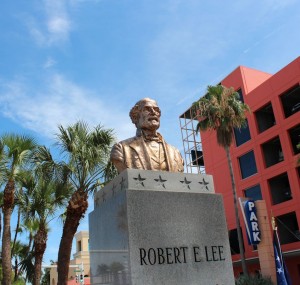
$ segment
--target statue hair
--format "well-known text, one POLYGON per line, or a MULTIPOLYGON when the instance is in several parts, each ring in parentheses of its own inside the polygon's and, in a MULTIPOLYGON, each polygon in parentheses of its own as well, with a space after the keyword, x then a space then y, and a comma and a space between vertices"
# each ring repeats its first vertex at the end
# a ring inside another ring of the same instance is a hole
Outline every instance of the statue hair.
POLYGON ((139 119, 139 114, 142 108, 146 102, 151 101, 155 102, 157 106, 157 102, 155 100, 148 98, 144 98, 140 100, 131 108, 129 115, 132 121, 132 123, 136 125, 137 127, 137 123, 139 119))

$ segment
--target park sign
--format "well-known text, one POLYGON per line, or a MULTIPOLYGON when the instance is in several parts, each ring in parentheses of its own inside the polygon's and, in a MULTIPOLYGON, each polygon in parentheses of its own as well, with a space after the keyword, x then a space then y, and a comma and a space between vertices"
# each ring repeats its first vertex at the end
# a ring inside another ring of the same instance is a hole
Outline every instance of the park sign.
POLYGON ((249 244, 254 245, 256 245, 260 243, 261 239, 261 233, 259 227, 256 210, 256 208, 254 200, 246 198, 239 198, 239 200, 243 216, 245 223, 247 233, 249 244))

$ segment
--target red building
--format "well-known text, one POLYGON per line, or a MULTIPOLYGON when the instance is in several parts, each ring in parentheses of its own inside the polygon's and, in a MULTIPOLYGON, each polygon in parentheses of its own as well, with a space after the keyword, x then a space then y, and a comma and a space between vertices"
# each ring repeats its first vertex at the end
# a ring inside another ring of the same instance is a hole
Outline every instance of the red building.
MULTIPOLYGON (((250 197, 256 200, 265 200, 269 211, 269 216, 275 216, 285 260, 294 285, 300 283, 300 233, 299 229, 300 221, 300 168, 297 164, 300 151, 297 147, 300 141, 300 56, 274 75, 246 67, 240 66, 220 82, 223 86, 235 88, 240 94, 243 101, 250 106, 251 112, 247 117, 248 125, 245 129, 235 131, 234 143, 230 150, 233 165, 238 197, 250 197)), ((228 164, 224 149, 218 146, 215 132, 201 132, 201 141, 195 133, 196 120, 188 109, 180 118, 187 168, 188 172, 205 172, 213 175, 216 192, 223 195, 235 274, 238 275, 241 271, 240 259, 233 204, 233 198, 228 164)), ((259 264, 256 249, 248 244, 244 224, 241 219, 247 265, 251 273, 259 270, 259 264)))

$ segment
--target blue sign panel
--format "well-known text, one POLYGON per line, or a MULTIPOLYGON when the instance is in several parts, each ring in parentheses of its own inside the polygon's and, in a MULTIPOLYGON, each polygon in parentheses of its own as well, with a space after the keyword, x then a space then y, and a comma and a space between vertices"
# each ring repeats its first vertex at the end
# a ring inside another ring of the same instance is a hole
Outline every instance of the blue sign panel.
POLYGON ((255 245, 259 244, 261 240, 261 235, 260 231, 257 217, 255 204, 254 200, 247 200, 249 201, 245 201, 244 206, 245 221, 246 223, 247 231, 250 244, 255 245))

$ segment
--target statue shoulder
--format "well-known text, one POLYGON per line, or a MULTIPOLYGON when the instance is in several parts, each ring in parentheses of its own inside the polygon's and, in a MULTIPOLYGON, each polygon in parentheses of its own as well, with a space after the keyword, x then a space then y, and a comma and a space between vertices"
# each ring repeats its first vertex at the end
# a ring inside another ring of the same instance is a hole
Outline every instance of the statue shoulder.
POLYGON ((183 172, 184 170, 184 161, 182 156, 179 150, 174 146, 166 143, 167 147, 169 153, 168 154, 170 158, 174 165, 173 166, 174 169, 177 169, 174 171, 183 172))
POLYGON ((115 147, 118 148, 123 147, 129 145, 133 143, 139 139, 139 137, 135 137, 137 136, 133 137, 132 137, 121 141, 117 143, 113 146, 113 150, 115 147))
POLYGON ((118 156, 119 156, 119 153, 122 153, 124 148, 125 147, 130 146, 130 145, 135 143, 139 138, 135 136, 121 141, 113 145, 111 152, 111 157, 118 156))

